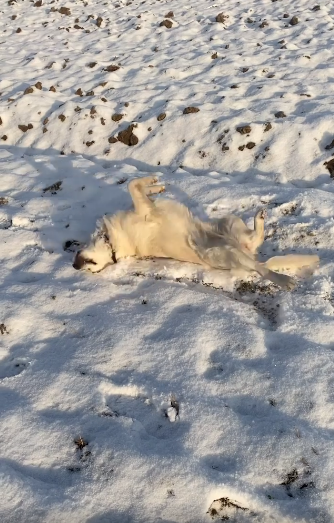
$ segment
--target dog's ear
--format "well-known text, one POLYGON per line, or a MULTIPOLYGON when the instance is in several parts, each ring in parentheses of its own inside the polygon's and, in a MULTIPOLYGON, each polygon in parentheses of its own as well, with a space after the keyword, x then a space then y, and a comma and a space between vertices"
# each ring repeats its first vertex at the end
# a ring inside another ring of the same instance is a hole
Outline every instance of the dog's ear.
POLYGON ((93 240, 104 239, 106 243, 109 242, 109 237, 108 228, 106 224, 105 217, 103 217, 97 221, 95 231, 93 235, 93 240))

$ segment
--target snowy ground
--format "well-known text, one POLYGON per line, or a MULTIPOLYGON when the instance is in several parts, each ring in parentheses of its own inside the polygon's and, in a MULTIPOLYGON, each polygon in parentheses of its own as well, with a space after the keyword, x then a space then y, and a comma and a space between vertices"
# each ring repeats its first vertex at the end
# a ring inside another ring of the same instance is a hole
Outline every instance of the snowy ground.
POLYGON ((188 3, 181 1, 42 1, 0 0, 0 287, 0 340, 1 488, 0 521, 4 523, 205 523, 213 520, 266 523, 332 523, 334 519, 334 184, 333 147, 334 62, 334 3, 305 0, 260 0, 188 3), (248 222, 259 207, 268 207, 267 239, 262 251, 263 257, 282 252, 319 253, 321 267, 290 294, 263 283, 247 284, 233 281, 228 275, 170 261, 123 261, 97 275, 78 273, 71 267, 71 254, 62 249, 67 240, 85 241, 99 216, 130 206, 126 181, 148 172, 157 172, 167 187, 166 197, 183 201, 199 216, 219 217, 230 211, 242 214, 248 222), (133 124, 126 137, 136 144, 130 147, 116 138, 133 124), (159 25, 170 11, 171 28, 159 25), (235 128, 250 125, 250 133, 242 135, 235 128), (228 15, 221 24, 214 20, 218 13, 228 15), (187 106, 200 111, 182 114, 187 106), (294 25, 289 24, 294 15, 300 20, 294 25))

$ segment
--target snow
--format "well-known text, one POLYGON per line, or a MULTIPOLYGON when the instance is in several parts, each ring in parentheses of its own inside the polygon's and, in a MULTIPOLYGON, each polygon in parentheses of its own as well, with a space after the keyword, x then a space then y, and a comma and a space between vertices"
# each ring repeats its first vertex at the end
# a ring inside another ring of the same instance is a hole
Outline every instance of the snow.
POLYGON ((269 523, 331 523, 334 518, 334 378, 334 256, 334 181, 325 163, 333 158, 333 83, 334 5, 328 0, 316 3, 309 0, 196 2, 173 1, 43 1, 40 7, 33 2, 0 0, 0 243, 0 413, 1 417, 0 518, 3 523, 203 523, 216 520, 269 523), (280 253, 318 253, 322 263, 313 275, 298 279, 298 288, 289 294, 263 282, 238 282, 227 273, 167 260, 124 260, 95 276, 72 270, 72 253, 63 250, 67 240, 86 241, 101 215, 130 207, 127 181, 148 172, 156 172, 168 189, 163 197, 185 202, 197 216, 215 218, 230 212, 241 214, 250 225, 256 209, 267 207, 267 239, 260 252, 264 258, 280 253), (130 147, 118 141, 107 141, 130 126, 139 143, 130 147), (158 25, 173 11, 171 29, 158 25), (214 20, 219 12, 229 16, 222 24, 214 20), (250 134, 242 134, 235 129, 250 124, 250 134), (71 15, 59 14, 59 7, 70 7, 71 15), (185 107, 196 107, 200 111, 183 115, 185 107), (111 72, 104 70, 112 64, 120 68, 111 72), (299 24, 288 23, 296 14, 299 24), (274 117, 281 110, 286 117, 274 117))

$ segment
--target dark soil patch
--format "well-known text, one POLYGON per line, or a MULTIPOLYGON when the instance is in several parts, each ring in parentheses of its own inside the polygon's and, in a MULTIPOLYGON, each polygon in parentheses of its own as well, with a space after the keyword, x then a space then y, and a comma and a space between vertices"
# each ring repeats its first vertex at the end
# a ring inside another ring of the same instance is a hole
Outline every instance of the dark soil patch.
POLYGON ((134 127, 135 129, 135 125, 131 124, 128 128, 120 132, 117 137, 118 140, 126 145, 131 146, 138 144, 138 138, 133 132, 134 127))

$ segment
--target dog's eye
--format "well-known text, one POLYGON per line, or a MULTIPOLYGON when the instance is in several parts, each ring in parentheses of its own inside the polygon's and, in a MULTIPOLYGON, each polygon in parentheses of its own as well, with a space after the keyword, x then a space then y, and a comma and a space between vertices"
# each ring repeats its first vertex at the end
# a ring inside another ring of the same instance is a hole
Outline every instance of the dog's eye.
POLYGON ((85 260, 85 264, 90 264, 97 265, 97 263, 95 261, 91 260, 85 260))

